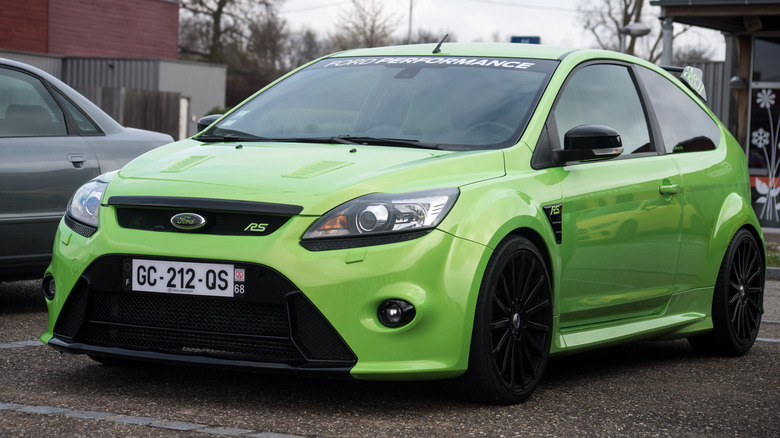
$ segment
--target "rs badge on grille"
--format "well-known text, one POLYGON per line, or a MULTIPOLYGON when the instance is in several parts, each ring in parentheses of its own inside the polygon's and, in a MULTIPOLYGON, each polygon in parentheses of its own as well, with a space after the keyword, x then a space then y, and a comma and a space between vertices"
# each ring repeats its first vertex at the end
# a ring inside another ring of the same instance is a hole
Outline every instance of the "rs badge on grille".
POLYGON ((206 220, 203 216, 193 213, 180 213, 173 216, 170 221, 173 226, 179 229, 184 230, 195 230, 201 228, 206 225, 206 220))

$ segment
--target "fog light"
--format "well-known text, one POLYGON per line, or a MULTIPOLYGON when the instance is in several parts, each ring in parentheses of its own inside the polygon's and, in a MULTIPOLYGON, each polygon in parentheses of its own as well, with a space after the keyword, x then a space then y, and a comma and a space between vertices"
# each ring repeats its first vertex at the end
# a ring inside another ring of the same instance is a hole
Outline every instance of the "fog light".
POLYGON ((414 319, 416 312, 414 306, 410 303, 406 301, 398 299, 391 299, 383 302, 380 305, 377 312, 380 322, 387 327, 397 327, 405 325, 414 319))
POLYGON ((47 274, 43 280, 42 284, 42 288, 44 296, 49 300, 53 300, 56 292, 56 286, 54 278, 51 274, 47 274))

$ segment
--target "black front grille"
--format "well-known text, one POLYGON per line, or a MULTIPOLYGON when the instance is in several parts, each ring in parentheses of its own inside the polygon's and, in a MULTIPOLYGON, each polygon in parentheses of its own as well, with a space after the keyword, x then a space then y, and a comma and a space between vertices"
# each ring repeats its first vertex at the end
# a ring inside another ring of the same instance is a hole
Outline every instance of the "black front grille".
POLYGON ((97 324, 93 322, 84 332, 82 342, 98 345, 134 349, 147 349, 161 352, 195 356, 209 356, 218 358, 294 364, 298 364, 304 361, 299 352, 290 342, 278 340, 236 335, 217 334, 205 332, 191 332, 149 328, 115 326, 111 324, 97 324))
POLYGON ((55 338, 71 343, 136 350, 141 355, 146 351, 194 357, 205 357, 299 366, 342 367, 354 365, 357 359, 325 318, 295 286, 275 271, 259 265, 243 264, 246 274, 244 298, 230 298, 127 291, 122 289, 123 267, 131 257, 109 256, 98 260, 89 267, 69 295, 54 329, 55 338))
POLYGON ((282 337, 288 336, 288 317, 283 305, 249 302, 241 300, 156 293, 139 293, 104 292, 92 294, 87 315, 88 320, 120 325, 155 327, 204 332, 282 337))
POLYGON ((121 227, 148 231, 169 232, 179 232, 220 235, 261 236, 269 235, 285 224, 290 217, 286 216, 256 213, 208 211, 199 209, 163 208, 116 207, 117 221, 121 227), (182 230, 173 226, 171 222, 172 217, 181 213, 195 213, 205 218, 205 226, 196 230, 182 230))

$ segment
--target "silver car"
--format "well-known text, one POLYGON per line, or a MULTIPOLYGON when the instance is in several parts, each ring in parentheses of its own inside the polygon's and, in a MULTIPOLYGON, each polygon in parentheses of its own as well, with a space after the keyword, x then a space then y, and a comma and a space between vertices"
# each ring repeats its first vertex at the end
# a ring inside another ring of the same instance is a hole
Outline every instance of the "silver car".
POLYGON ((123 127, 87 99, 55 77, 41 70, 22 63, 0 58, 0 281, 40 277, 49 263, 56 227, 73 192, 85 182, 105 172, 119 168, 135 157, 156 147, 174 141, 169 135, 148 131, 123 127))

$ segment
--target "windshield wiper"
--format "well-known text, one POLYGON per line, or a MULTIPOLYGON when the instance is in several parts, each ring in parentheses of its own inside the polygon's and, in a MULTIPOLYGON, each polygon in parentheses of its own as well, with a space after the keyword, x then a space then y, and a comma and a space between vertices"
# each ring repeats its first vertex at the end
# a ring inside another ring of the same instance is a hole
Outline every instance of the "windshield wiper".
POLYGON ((390 146, 395 146, 419 148, 432 149, 440 149, 440 145, 431 143, 424 143, 414 139, 404 139, 346 135, 341 135, 330 137, 311 137, 289 138, 267 139, 269 141, 312 143, 337 143, 351 145, 367 145, 390 146))
POLYGON ((334 141, 341 140, 356 144, 386 146, 395 146, 430 149, 441 149, 439 144, 419 142, 419 140, 413 139, 387 138, 381 137, 358 136, 345 135, 343 136, 332 137, 334 141))
POLYGON ((228 142, 251 141, 265 141, 270 140, 265 138, 256 136, 242 132, 238 131, 228 131, 221 135, 201 135, 195 138, 198 140, 205 142, 228 142))
POLYGON ((260 137, 243 134, 246 136, 240 136, 235 133, 228 133, 222 136, 213 136, 215 135, 206 136, 202 135, 196 138, 201 141, 210 142, 222 142, 251 141, 313 143, 326 144, 336 143, 350 145, 363 145, 394 146, 418 148, 431 149, 440 149, 440 145, 431 143, 424 143, 414 139, 404 139, 358 136, 344 135, 329 137, 300 137, 280 138, 260 137))

